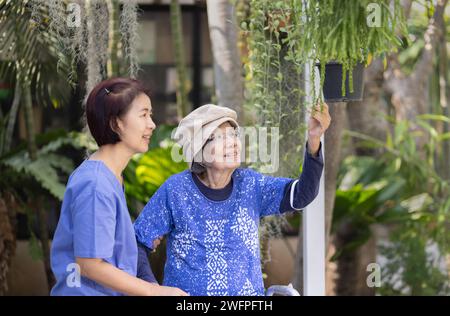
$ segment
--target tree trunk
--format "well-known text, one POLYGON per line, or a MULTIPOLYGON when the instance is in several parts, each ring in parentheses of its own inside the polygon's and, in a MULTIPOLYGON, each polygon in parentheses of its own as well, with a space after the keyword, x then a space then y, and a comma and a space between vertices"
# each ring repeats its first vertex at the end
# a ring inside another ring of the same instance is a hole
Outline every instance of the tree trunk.
POLYGON ((237 46, 238 38, 236 19, 234 9, 229 0, 207 0, 207 8, 209 29, 214 61, 215 87, 215 91, 219 105, 230 107, 236 111, 238 116, 238 121, 244 122, 243 111, 243 104, 244 98, 243 91, 244 87, 243 84, 241 61, 239 51, 237 46))
POLYGON ((120 8, 119 4, 117 0, 107 0, 106 4, 107 4, 109 20, 108 33, 108 54, 107 67, 107 77, 110 78, 119 75, 119 63, 117 54, 118 48, 118 44, 120 40, 118 28, 119 12, 120 8))
POLYGON ((326 249, 328 249, 334 203, 336 188, 336 179, 341 159, 341 147, 342 133, 344 126, 346 112, 346 103, 331 103, 329 109, 332 121, 328 130, 325 134, 325 214, 326 249))
MULTIPOLYGON (((349 129, 355 131, 371 136, 384 141, 388 126, 385 116, 387 113, 387 107, 382 98, 383 72, 383 65, 381 60, 377 59, 366 69, 364 79, 364 101, 358 102, 349 102, 347 105, 347 113, 349 129)), ((371 240, 355 251, 342 256, 338 259, 337 266, 338 277, 336 281, 336 295, 374 295, 374 288, 367 288, 366 279, 366 270, 369 263, 376 262, 376 239, 374 235, 371 240)), ((349 243, 356 234, 357 227, 345 224, 338 226, 334 241, 334 247, 338 249, 349 243)), ((377 156, 380 152, 376 150, 359 147, 357 139, 353 139, 355 152, 352 154, 363 156, 377 156)))
MULTIPOLYGON (((439 100, 440 110, 441 114, 447 117, 450 117, 450 114, 448 100, 449 92, 450 88, 448 74, 449 70, 448 65, 448 57, 447 44, 445 32, 441 32, 441 38, 439 48, 439 66, 438 64, 439 72, 439 100)), ((450 180, 450 142, 446 141, 448 142, 444 142, 442 150, 442 158, 438 167, 439 172, 443 175, 444 179, 450 180)), ((449 124, 443 124, 443 122, 436 122, 441 128, 437 131, 442 134, 450 132, 449 124)), ((445 30, 446 26, 444 20, 442 19, 439 26, 441 30, 445 30)))
MULTIPOLYGON (((331 278, 333 274, 332 269, 333 263, 328 262, 330 255, 329 251, 330 247, 330 240, 331 228, 336 190, 336 182, 342 154, 341 152, 342 144, 342 133, 345 127, 346 103, 335 103, 330 105, 330 113, 332 120, 329 130, 325 133, 325 235, 326 266, 326 290, 333 292, 334 282, 331 278)), ((326 294, 331 294, 330 292, 326 294)))
MULTIPOLYGON (((343 253, 339 258, 337 268, 338 278, 336 284, 336 294, 342 296, 356 295, 371 296, 375 295, 375 287, 369 287, 366 281, 368 275, 367 268, 370 263, 376 262, 376 238, 372 236, 365 244, 353 251, 343 253)), ((353 227, 350 223, 340 225, 335 237, 335 246, 337 250, 352 242, 357 236, 357 231, 358 227, 353 227)))
MULTIPOLYGON (((5 295, 8 290, 7 275, 11 261, 12 257, 14 254, 16 246, 16 241, 13 222, 11 222, 15 219, 14 209, 6 198, 3 193, 0 197, 0 296, 5 295)), ((12 197, 10 194, 9 196, 10 200, 12 197)))
MULTIPOLYGON (((375 59, 370 66, 366 67, 364 78, 364 92, 363 101, 357 102, 349 102, 347 105, 347 113, 349 128, 350 130, 359 132, 376 138, 383 141, 386 139, 386 132, 389 127, 388 123, 385 117, 388 113, 386 103, 383 99, 383 62, 379 59, 375 59)), ((380 152, 359 147, 356 139, 353 139, 354 147, 356 155, 374 155, 380 152)))
MULTIPOLYGON (((48 285, 49 291, 55 283, 54 275, 51 270, 50 259, 50 252, 48 230, 45 211, 43 208, 41 196, 37 196, 35 206, 37 213, 39 225, 39 234, 44 257, 44 264, 48 285)), ((22 87, 23 95, 23 104, 24 108, 28 143, 28 151, 31 160, 35 160, 37 157, 37 147, 35 139, 35 134, 33 118, 33 112, 31 94, 29 82, 25 82, 22 87)))
POLYGON ((37 196, 34 203, 37 213, 38 222, 39 228, 39 238, 41 242, 41 245, 43 253, 43 260, 49 292, 56 282, 53 273, 51 269, 50 256, 50 240, 48 232, 48 227, 47 223, 48 223, 47 213, 43 206, 42 196, 37 196))
MULTIPOLYGON (((90 0, 85 2, 86 22, 87 49, 86 70, 87 77, 85 91, 85 102, 89 94, 94 87, 98 83, 102 80, 101 71, 101 65, 97 51, 97 48, 95 34, 95 22, 93 16, 93 11, 94 9, 90 0)), ((87 124, 86 125, 86 129, 88 129, 87 124)))
MULTIPOLYGON (((389 56, 389 66, 384 75, 385 79, 383 88, 390 97, 396 113, 396 119, 414 121, 417 115, 426 113, 428 109, 428 81, 433 69, 433 60, 435 56, 436 47, 443 31, 439 26, 444 25, 443 18, 446 4, 449 0, 439 0, 436 5, 434 14, 430 21, 424 36, 425 46, 416 64, 413 72, 409 76, 401 71, 398 60, 398 54, 393 54, 389 56)), ((425 140, 422 139, 422 143, 418 143, 419 148, 425 140)))

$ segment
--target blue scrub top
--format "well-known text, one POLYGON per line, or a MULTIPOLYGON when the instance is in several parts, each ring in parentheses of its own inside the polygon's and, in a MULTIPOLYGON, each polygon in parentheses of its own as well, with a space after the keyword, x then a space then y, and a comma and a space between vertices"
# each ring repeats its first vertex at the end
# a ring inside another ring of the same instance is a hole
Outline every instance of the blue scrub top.
POLYGON ((75 264, 75 257, 90 258, 100 258, 133 276, 137 274, 137 247, 134 230, 127 206, 123 188, 113 173, 102 161, 90 160, 85 160, 70 176, 64 196, 59 222, 53 240, 51 252, 51 266, 57 281, 51 292, 51 295, 123 295, 82 276, 78 278, 75 264))

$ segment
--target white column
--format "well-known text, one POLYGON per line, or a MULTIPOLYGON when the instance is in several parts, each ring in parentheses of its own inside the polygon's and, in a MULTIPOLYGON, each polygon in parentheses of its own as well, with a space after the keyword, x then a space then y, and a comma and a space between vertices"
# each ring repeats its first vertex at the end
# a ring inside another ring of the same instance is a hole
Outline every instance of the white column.
MULTIPOLYGON (((304 209, 302 222, 303 242, 303 278, 304 282, 303 287, 305 296, 321 296, 325 295, 325 198, 324 177, 325 169, 323 172, 320 181, 320 187, 318 195, 314 201, 304 209)), ((313 84, 318 88, 318 83, 309 83, 310 71, 318 71, 312 62, 306 65, 305 70, 305 89, 307 101, 311 101, 310 90, 310 85, 313 84)), ((325 152, 324 139, 322 135, 321 139, 322 145, 322 153, 325 160, 325 152)), ((310 115, 306 115, 307 122, 310 115)), ((318 72, 315 78, 319 78, 318 72)))

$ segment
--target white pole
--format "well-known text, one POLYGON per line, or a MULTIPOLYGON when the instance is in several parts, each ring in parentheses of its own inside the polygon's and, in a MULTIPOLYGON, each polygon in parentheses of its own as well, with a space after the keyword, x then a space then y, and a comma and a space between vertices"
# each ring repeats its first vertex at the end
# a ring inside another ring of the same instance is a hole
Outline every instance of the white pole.
MULTIPOLYGON (((303 287, 305 296, 325 296, 325 196, 324 177, 325 169, 323 171, 320 181, 319 193, 315 200, 310 204, 303 211, 302 229, 303 233, 303 278, 304 282, 303 287)), ((317 71, 313 63, 307 63, 305 70, 305 89, 307 101, 312 101, 309 94, 311 90, 309 85, 313 84, 317 87, 317 82, 311 83, 309 81, 311 71, 317 71)), ((322 135, 321 140, 323 157, 325 160, 325 152, 324 139, 322 135)), ((306 121, 310 117, 306 115, 306 121)), ((318 78, 318 74, 314 77, 318 78)))

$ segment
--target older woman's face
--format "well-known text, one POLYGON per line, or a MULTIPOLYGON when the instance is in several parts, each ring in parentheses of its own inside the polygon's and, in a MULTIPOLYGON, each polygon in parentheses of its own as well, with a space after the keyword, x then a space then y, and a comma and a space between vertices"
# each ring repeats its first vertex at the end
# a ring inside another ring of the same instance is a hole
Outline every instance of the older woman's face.
POLYGON ((225 122, 218 127, 213 133, 206 144, 203 151, 203 163, 205 167, 218 170, 235 169, 239 167, 241 162, 241 142, 240 142, 238 130, 228 122, 225 122))

